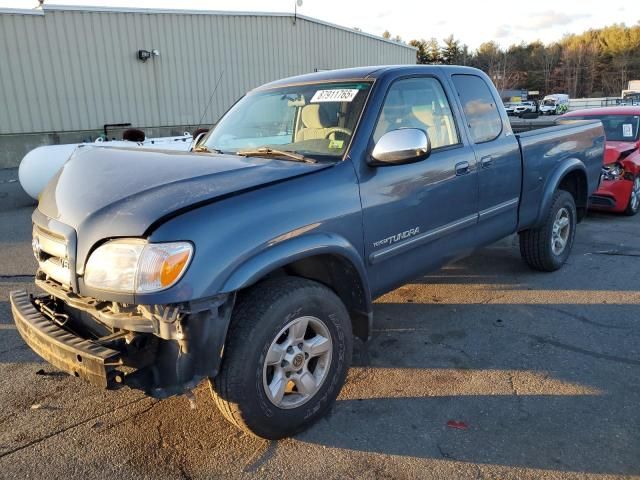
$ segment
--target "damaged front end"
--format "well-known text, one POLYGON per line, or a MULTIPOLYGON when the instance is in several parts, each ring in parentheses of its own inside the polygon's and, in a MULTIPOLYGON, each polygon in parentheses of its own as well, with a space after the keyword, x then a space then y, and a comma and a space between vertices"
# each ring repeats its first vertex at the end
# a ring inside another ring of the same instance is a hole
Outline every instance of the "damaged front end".
POLYGON ((170 305, 130 305, 77 295, 39 270, 35 284, 46 293, 38 295, 30 295, 25 291, 13 291, 10 296, 13 314, 18 330, 25 341, 36 353, 58 368, 102 388, 115 389, 124 386, 143 390, 146 394, 158 398, 190 392, 202 379, 215 377, 219 368, 234 299, 234 294, 225 294, 197 301, 170 305))

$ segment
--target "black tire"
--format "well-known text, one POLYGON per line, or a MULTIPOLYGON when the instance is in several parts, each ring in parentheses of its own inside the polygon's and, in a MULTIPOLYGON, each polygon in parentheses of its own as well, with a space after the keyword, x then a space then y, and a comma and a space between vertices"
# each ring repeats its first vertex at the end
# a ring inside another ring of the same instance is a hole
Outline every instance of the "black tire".
POLYGON ((576 223, 577 219, 575 202, 573 196, 566 191, 558 190, 554 195, 544 225, 538 228, 519 232, 519 240, 521 256, 530 267, 535 270, 549 272, 557 270, 563 266, 570 254, 575 237, 576 223), (564 249, 557 253, 553 252, 552 243, 554 225, 558 212, 563 209, 568 212, 569 220, 569 230, 564 249))
POLYGON ((344 305, 334 292, 320 283, 297 277, 279 277, 262 282, 249 290, 239 301, 232 316, 220 372, 214 380, 210 382, 215 403, 228 421, 244 431, 266 439, 279 439, 301 432, 327 413, 333 404, 345 380, 351 360, 353 342, 349 315, 344 305), (263 382, 263 371, 267 353, 280 332, 293 320, 305 316, 313 316, 326 326, 332 341, 330 362, 325 376, 316 393, 300 406, 285 409, 277 406, 267 396, 263 382))
MULTIPOLYGON (((632 192, 630 196, 629 201, 625 210, 624 214, 628 216, 633 216, 637 214, 640 209, 640 201, 636 201, 634 207, 633 196, 633 192, 637 187, 637 183, 640 182, 640 175, 634 177, 634 183, 632 187, 632 192)), ((640 192, 636 191, 636 195, 640 195, 640 192)))

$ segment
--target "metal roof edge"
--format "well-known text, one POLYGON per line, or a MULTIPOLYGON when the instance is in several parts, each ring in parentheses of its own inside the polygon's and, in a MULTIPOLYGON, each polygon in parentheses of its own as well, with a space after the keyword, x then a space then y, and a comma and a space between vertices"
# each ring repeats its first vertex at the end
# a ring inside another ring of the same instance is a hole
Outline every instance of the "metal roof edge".
POLYGON ((0 8, 0 14, 4 14, 25 15, 34 15, 43 16, 44 14, 43 10, 39 8, 35 9, 31 9, 9 8, 0 8))
POLYGON ((173 9, 162 9, 127 7, 89 6, 55 4, 45 4, 42 9, 35 10, 19 9, 0 9, 0 13, 27 14, 32 14, 43 15, 48 11, 67 11, 90 12, 157 14, 207 15, 281 17, 295 18, 341 30, 412 50, 417 52, 417 48, 405 43, 398 42, 375 35, 304 15, 287 12, 271 12, 237 11, 203 10, 173 9))

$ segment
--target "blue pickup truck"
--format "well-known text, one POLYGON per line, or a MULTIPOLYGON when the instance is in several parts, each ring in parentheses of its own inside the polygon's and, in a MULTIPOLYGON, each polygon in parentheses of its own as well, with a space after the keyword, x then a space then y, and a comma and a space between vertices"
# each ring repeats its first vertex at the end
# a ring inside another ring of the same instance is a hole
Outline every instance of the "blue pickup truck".
POLYGON ((393 66, 337 70, 284 79, 256 88, 237 102, 191 152, 81 147, 44 190, 33 216, 33 250, 39 265, 35 281, 41 293, 11 292, 11 304, 16 325, 27 345, 56 367, 104 388, 136 387, 157 398, 186 393, 208 378, 217 405, 230 423, 264 438, 279 438, 297 433, 329 411, 346 378, 354 336, 366 340, 372 332, 373 299, 416 277, 510 234, 519 233, 521 256, 534 269, 550 272, 561 267, 571 252, 577 223, 585 216, 589 195, 598 187, 603 160, 604 136, 601 122, 582 121, 514 135, 499 96, 488 77, 477 69, 450 66, 393 66))

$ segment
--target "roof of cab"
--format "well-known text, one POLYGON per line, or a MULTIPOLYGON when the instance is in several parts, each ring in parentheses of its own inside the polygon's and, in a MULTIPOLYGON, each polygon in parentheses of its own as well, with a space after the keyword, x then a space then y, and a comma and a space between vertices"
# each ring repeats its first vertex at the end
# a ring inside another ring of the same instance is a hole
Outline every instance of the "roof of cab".
POLYGON ((266 89, 300 83, 310 83, 326 81, 338 81, 369 80, 378 78, 384 74, 393 73, 399 74, 413 72, 418 73, 422 72, 426 73, 441 70, 454 71, 457 73, 476 73, 481 72, 474 68, 461 66, 427 65, 385 65, 362 67, 349 68, 323 71, 305 74, 281 79, 262 85, 257 89, 266 89))

